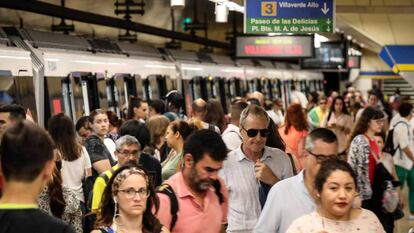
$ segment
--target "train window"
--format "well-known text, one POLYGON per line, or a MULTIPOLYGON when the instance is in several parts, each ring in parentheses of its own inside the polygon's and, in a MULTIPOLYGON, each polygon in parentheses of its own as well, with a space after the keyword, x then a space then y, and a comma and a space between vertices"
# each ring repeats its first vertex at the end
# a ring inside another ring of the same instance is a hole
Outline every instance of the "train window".
POLYGON ((19 76, 11 77, 13 76, 5 77, 4 76, 0 79, 2 80, 0 87, 0 98, 3 103, 17 103, 21 105, 30 110, 31 113, 34 120, 37 121, 38 118, 36 108, 35 94, 34 91, 33 78, 28 76, 19 76))

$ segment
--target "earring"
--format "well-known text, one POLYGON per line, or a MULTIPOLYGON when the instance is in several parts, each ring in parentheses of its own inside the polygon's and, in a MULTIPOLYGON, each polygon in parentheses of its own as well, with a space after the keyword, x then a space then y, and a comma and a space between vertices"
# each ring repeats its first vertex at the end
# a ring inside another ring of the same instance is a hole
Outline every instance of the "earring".
POLYGON ((113 219, 113 223, 117 226, 121 226, 123 225, 121 221, 120 222, 121 216, 118 212, 118 205, 116 197, 113 198, 113 199, 115 203, 114 212, 113 219))

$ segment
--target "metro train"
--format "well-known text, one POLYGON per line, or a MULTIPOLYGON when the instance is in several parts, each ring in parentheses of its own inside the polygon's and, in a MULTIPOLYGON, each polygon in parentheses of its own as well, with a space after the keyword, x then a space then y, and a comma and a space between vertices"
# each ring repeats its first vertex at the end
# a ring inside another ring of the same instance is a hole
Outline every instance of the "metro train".
POLYGON ((242 96, 245 92, 260 91, 269 99, 281 98, 288 104, 291 86, 296 85, 302 92, 323 91, 323 75, 319 72, 300 70, 298 66, 285 63, 246 59, 235 60, 228 56, 156 48, 106 39, 86 38, 31 30, 12 27, 2 27, 0 31, 0 103, 19 103, 31 110, 33 116, 42 126, 52 114, 64 112, 75 121, 81 116, 89 114, 91 110, 98 108, 110 109, 119 115, 128 103, 129 96, 139 96, 146 100, 159 99, 171 90, 176 89, 184 94, 187 108, 195 98, 216 98, 222 103, 223 109, 227 112, 231 101, 237 96, 242 96))

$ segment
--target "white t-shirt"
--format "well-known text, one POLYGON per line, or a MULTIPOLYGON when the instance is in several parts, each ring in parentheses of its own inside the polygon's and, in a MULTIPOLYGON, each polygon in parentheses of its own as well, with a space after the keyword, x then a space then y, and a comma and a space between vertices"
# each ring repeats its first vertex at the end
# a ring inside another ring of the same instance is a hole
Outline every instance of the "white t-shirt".
POLYGON ((118 160, 114 153, 116 149, 116 145, 114 141, 110 138, 104 138, 104 144, 107 148, 111 155, 114 161, 117 161, 118 160))
POLYGON ((223 140, 227 147, 230 151, 237 149, 242 143, 242 139, 239 131, 240 131, 239 127, 233 124, 228 124, 228 125, 225 131, 223 132, 222 137, 223 140))
POLYGON ((87 152, 86 148, 82 146, 82 150, 81 155, 77 160, 72 161, 68 161, 62 160, 62 167, 61 171, 63 183, 63 185, 72 190, 76 193, 76 196, 79 201, 85 202, 83 192, 82 186, 82 182, 85 177, 86 173, 86 169, 91 168, 91 163, 88 152, 87 152))

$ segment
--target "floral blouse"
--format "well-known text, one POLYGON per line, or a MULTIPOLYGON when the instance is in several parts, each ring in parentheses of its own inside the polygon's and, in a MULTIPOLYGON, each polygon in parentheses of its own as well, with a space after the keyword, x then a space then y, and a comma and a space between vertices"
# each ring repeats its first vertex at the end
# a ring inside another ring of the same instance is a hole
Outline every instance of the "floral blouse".
MULTIPOLYGON (((63 197, 66 203, 65 209, 61 218, 65 223, 72 225, 76 233, 83 233, 82 224, 82 215, 80 207, 80 201, 76 198, 76 194, 71 190, 63 185, 63 197)), ((40 194, 38 198, 38 204, 40 209, 46 212, 50 215, 53 216, 51 211, 49 202, 50 202, 48 193, 49 193, 47 185, 40 194)))
POLYGON ((350 145, 348 155, 348 162, 357 176, 357 187, 359 188, 359 192, 362 200, 369 200, 372 196, 372 189, 370 184, 369 175, 369 162, 370 146, 367 140, 364 135, 360 134, 360 135, 355 136, 350 145))
POLYGON ((356 219, 354 219, 347 221, 340 221, 328 219, 321 216, 315 211, 309 214, 303 216, 297 219, 291 224, 286 233, 321 233, 321 232, 338 233, 385 233, 384 229, 378 219, 374 213, 363 208, 360 214, 356 219))

